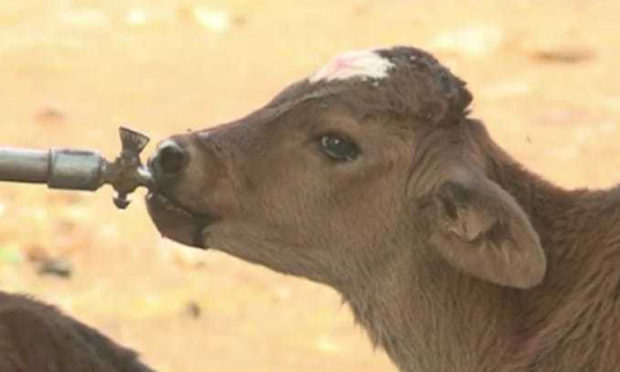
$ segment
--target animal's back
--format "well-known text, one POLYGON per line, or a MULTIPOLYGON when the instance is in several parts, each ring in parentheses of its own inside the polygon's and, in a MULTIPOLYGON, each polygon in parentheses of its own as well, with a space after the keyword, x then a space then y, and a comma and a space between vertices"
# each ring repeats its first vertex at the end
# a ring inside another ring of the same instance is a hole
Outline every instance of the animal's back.
POLYGON ((58 371, 87 372, 111 371, 126 372, 152 372, 152 370, 141 363, 134 352, 117 344, 96 330, 62 314, 55 308, 21 295, 14 295, 0 292, 0 372, 54 372, 58 371))

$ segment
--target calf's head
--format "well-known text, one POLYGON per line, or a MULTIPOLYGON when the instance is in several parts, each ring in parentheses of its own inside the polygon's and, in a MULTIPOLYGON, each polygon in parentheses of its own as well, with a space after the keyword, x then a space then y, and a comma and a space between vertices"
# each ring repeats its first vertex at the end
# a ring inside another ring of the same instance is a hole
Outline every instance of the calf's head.
POLYGON ((288 87, 264 107, 235 122, 208 129, 175 135, 160 144, 150 163, 160 187, 148 196, 149 212, 162 235, 195 247, 212 247, 285 273, 300 275, 338 287, 371 278, 376 269, 407 256, 419 266, 433 260, 446 263, 463 273, 505 286, 528 288, 540 282, 545 272, 545 258, 536 233, 514 198, 488 177, 474 134, 480 124, 466 117, 471 97, 464 84, 426 52, 412 48, 396 48, 349 53, 336 58, 310 77, 288 87))

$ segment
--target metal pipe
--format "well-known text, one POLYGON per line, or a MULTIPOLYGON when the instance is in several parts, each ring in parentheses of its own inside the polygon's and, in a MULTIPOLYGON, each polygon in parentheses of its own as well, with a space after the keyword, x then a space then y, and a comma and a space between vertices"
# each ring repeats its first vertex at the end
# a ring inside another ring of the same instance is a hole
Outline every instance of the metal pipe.
POLYGON ((36 183, 46 183, 50 188, 61 189, 84 190, 94 191, 102 184, 101 175, 106 163, 105 159, 97 152, 68 149, 53 149, 46 151, 16 148, 0 147, 0 180, 6 181, 36 183))
POLYGON ((117 193, 114 202, 118 208, 125 208, 129 204, 128 195, 140 186, 154 189, 155 185, 151 172, 141 163, 139 155, 149 141, 148 137, 143 134, 121 126, 119 130, 122 147, 120 155, 112 162, 108 162, 100 153, 93 151, 69 149, 57 149, 53 148, 47 151, 5 147, 0 147, 0 181, 24 182, 33 183, 46 183, 49 188, 92 191, 96 190, 104 184, 111 184, 117 193))
POLYGON ((5 147, 0 147, 0 180, 18 182, 26 182, 43 183, 47 181, 49 170, 49 151, 35 150, 5 147))
POLYGON ((88 190, 93 191, 99 188, 103 183, 101 176, 107 163, 103 157, 99 153, 91 151, 64 149, 51 149, 49 152, 49 175, 47 181, 48 187, 52 188, 61 189, 88 190))

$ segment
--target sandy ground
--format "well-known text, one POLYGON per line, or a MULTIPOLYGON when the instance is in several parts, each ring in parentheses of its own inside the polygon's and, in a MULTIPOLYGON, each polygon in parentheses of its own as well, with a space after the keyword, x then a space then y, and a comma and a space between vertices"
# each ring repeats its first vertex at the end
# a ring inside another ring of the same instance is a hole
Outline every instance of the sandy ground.
MULTIPOLYGON (((495 139, 528 166, 565 187, 605 187, 613 184, 620 166, 620 52, 620 2, 597 0, 446 1, 362 0, 287 2, 280 0, 250 1, 181 1, 26 0, 0 2, 0 145, 35 147, 63 146, 99 149, 112 158, 119 147, 115 128, 124 123, 146 132, 156 141, 174 132, 210 126, 238 117, 260 106, 287 84, 308 74, 337 52, 380 45, 407 44, 429 49, 467 81, 475 95, 474 115, 484 119, 495 139)), ((395 371, 383 353, 374 350, 334 291, 301 279, 286 277, 217 253, 192 250, 161 239, 149 221, 140 196, 124 213, 113 208, 109 188, 95 194, 49 191, 40 186, 0 184, 0 289, 29 293, 54 304, 140 352, 148 363, 162 371, 395 371), (65 260, 74 267, 71 279, 37 275, 37 263, 45 257, 65 260)))

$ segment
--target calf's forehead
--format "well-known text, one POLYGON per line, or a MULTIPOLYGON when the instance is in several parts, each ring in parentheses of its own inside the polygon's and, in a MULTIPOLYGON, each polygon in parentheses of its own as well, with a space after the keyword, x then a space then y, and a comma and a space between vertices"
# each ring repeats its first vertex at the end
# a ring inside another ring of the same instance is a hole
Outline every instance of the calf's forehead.
POLYGON ((287 113, 292 112, 303 115, 316 115, 321 106, 338 106, 343 103, 357 120, 371 115, 382 118, 386 124, 393 118, 406 119, 411 123, 433 123, 458 121, 467 114, 467 107, 471 100, 471 96, 465 88, 465 84, 429 54, 418 49, 405 47, 396 47, 388 49, 368 50, 345 53, 337 56, 308 77, 288 87, 282 91, 260 111, 264 111, 275 120, 287 113))
POLYGON ((328 82, 338 80, 343 81, 355 78, 360 78, 364 81, 370 79, 381 80, 389 77, 389 71, 397 66, 387 58, 382 56, 377 52, 373 50, 364 50, 345 53, 337 56, 309 77, 308 80, 311 83, 316 83, 320 81, 324 81, 328 82))
MULTIPOLYGON (((287 87, 278 94, 266 107, 272 107, 282 105, 290 106, 308 100, 348 94, 360 93, 370 86, 377 88, 380 82, 390 80, 392 71, 398 66, 389 58, 383 55, 377 50, 363 50, 344 53, 337 56, 308 77, 287 87)), ((374 89, 375 93, 381 93, 374 89)))

